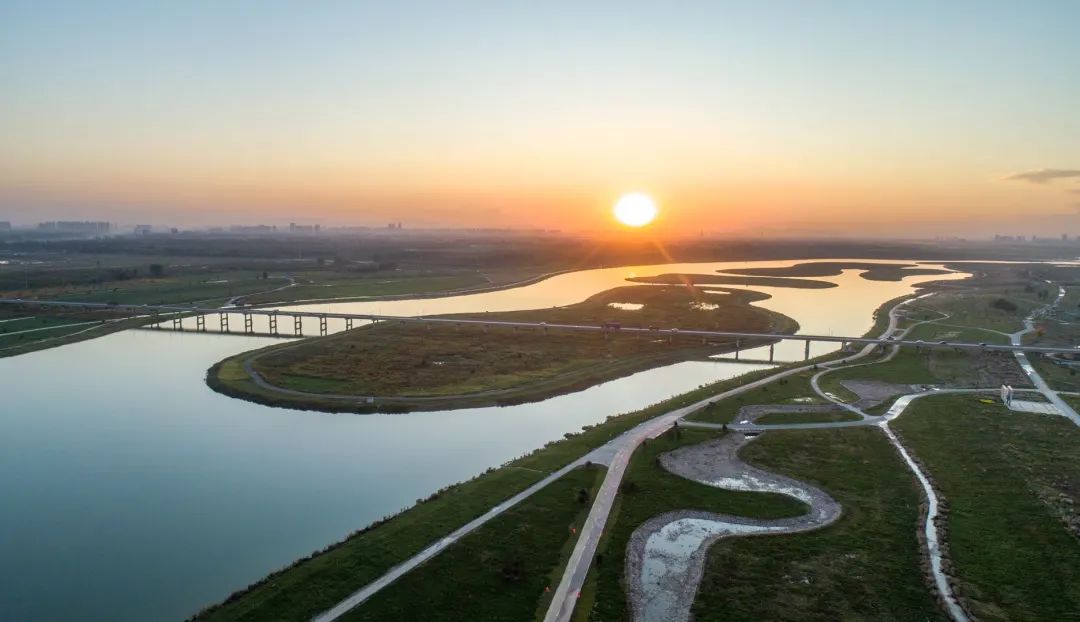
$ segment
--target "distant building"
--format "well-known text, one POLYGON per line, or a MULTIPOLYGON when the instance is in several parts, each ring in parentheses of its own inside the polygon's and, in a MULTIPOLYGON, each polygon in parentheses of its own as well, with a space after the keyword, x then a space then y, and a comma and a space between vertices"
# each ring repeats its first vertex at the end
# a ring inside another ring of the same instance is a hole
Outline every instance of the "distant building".
POLYGON ((269 234, 277 232, 277 226, 259 225, 250 226, 242 225, 234 225, 230 227, 230 232, 246 234, 269 234))
POLYGON ((152 226, 143 224, 141 225, 136 225, 134 229, 135 235, 139 235, 144 236, 152 234, 152 226))
POLYGON ((111 223, 99 221, 52 221, 39 223, 37 229, 44 232, 59 233, 98 234, 106 234, 110 232, 112 228, 111 223))
POLYGON ((295 223, 290 223, 289 228, 289 233, 318 233, 322 227, 318 224, 314 225, 299 225, 295 223))
POLYGON ((10 231, 12 227, 10 221, 0 221, 0 231, 10 231))

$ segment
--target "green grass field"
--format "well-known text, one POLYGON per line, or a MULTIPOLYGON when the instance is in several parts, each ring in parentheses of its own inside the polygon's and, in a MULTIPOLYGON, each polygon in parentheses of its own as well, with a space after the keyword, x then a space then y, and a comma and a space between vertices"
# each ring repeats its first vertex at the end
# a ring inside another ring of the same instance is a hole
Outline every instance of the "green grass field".
POLYGON ((942 323, 934 322, 920 325, 913 328, 905 339, 912 340, 923 340, 929 342, 936 342, 941 341, 996 344, 1009 344, 1008 336, 995 331, 981 328, 956 325, 944 319, 942 323))
POLYGON ((988 620, 1074 620, 1080 609, 1080 526, 1076 512, 1080 502, 1080 429, 1064 418, 1008 412, 999 405, 985 404, 972 397, 943 396, 919 400, 894 424, 911 450, 921 461, 948 505, 947 525, 948 543, 959 593, 977 618, 988 620), (1076 531, 1070 534, 1064 521, 1071 520, 1076 531))
POLYGON ((852 421, 859 420, 861 417, 847 410, 822 413, 771 413, 763 415, 757 418, 755 423, 766 425, 775 424, 802 423, 829 422, 852 421))
POLYGON ((741 456, 751 464, 815 484, 830 493, 844 508, 836 524, 805 534, 724 539, 712 546, 694 609, 695 620, 907 620, 913 622, 944 619, 922 576, 920 550, 916 536, 919 502, 918 486, 880 430, 866 428, 767 432, 745 448, 741 456))
POLYGON ((917 313, 921 308, 948 314, 948 318, 941 321, 951 324, 1011 333, 1023 328, 1022 320, 1034 309, 1044 305, 1049 301, 1037 299, 1035 292, 1025 292, 1022 288, 1014 287, 986 286, 975 292, 952 293, 939 295, 920 301, 913 309, 917 313), (1014 311, 1008 311, 996 308, 991 303, 1002 298, 1011 302, 1018 308, 1014 311))
POLYGON ((464 538, 446 551, 396 582, 343 618, 352 621, 415 620, 448 621, 502 620, 512 622, 541 617, 551 597, 545 588, 554 589, 561 577, 561 571, 589 509, 594 494, 605 473, 603 468, 576 469, 464 538))
POLYGON ((733 397, 718 401, 707 407, 694 413, 687 418, 691 420, 715 423, 731 423, 742 406, 757 404, 822 404, 826 401, 817 396, 808 382, 816 371, 808 370, 770 383, 733 397))
POLYGON ((85 286, 48 290, 39 293, 37 297, 82 302, 130 304, 173 304, 198 302, 205 306, 217 306, 232 297, 279 287, 288 282, 280 279, 262 279, 259 273, 248 271, 235 271, 209 275, 165 276, 161 278, 140 278, 121 281, 108 282, 98 287, 85 286))
MULTIPOLYGON (((893 383, 914 384, 934 383, 938 377, 929 369, 928 356, 937 356, 924 353, 916 353, 913 348, 903 348, 891 361, 835 370, 824 375, 819 381, 822 389, 839 397, 848 402, 854 401, 858 397, 841 385, 842 380, 873 380, 893 383)), ((950 353, 942 354, 943 359, 950 353)))

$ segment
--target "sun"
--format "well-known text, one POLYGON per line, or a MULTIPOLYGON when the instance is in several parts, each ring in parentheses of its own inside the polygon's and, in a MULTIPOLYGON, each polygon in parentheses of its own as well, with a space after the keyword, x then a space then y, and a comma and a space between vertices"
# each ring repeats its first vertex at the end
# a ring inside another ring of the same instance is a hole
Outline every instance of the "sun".
POLYGON ((613 210, 616 220, 625 225, 632 227, 642 227, 652 222, 658 214, 658 210, 654 201, 647 195, 640 193, 631 193, 622 196, 616 203, 613 210))

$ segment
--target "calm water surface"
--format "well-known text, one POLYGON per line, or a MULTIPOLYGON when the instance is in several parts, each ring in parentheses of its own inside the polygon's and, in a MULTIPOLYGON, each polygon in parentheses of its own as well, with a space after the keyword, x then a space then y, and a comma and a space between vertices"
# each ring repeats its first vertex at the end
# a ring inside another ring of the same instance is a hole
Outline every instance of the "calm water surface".
MULTIPOLYGON (((267 573, 415 500, 613 414, 633 410, 706 383, 762 367, 728 363, 689 362, 648 371, 572 394, 522 406, 397 415, 334 415, 269 408, 221 396, 204 387, 205 369, 223 357, 272 342, 266 338, 138 330, 0 361, 0 620, 167 620, 183 618, 267 573)), ((633 267, 572 273, 521 289, 434 300, 334 304, 317 308, 403 314, 519 309, 568 304, 622 283, 626 276, 761 265, 787 265, 790 261, 633 267)), ((805 333, 861 334, 871 325, 870 314, 881 302, 910 290, 911 284, 935 277, 917 277, 902 283, 869 282, 849 273, 828 279, 841 285, 825 291, 754 287, 775 297, 760 304, 798 319, 805 333)))

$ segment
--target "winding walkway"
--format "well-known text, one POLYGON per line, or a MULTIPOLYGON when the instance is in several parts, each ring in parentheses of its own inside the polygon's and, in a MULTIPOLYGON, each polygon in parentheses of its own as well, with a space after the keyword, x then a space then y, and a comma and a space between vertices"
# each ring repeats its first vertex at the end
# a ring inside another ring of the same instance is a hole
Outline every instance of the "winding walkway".
POLYGON ((806 483, 748 465, 736 455, 751 439, 739 433, 732 433, 715 440, 680 448, 660 456, 660 463, 666 470, 682 477, 721 489, 785 494, 805 503, 810 511, 800 516, 771 520, 687 510, 668 512, 648 520, 635 530, 628 544, 625 573, 634 620, 645 622, 680 622, 688 620, 701 578, 709 546, 719 538, 764 534, 785 534, 813 530, 830 524, 841 516, 841 506, 827 493, 806 483))
MULTIPOLYGON (((1015 358, 1025 373, 1038 390, 1056 407, 1060 414, 1072 420, 1074 424, 1080 426, 1080 415, 1055 391, 1046 382, 1030 362, 1026 354, 1022 351, 1014 351, 1015 358)), ((1059 293, 1055 299, 1050 305, 1034 312, 1024 319, 1024 329, 1009 335, 1012 345, 1020 345, 1025 335, 1035 331, 1034 320, 1047 310, 1058 305, 1066 294, 1066 289, 1058 284, 1059 293)), ((1049 285, 1054 283, 1047 281, 1049 285)))

